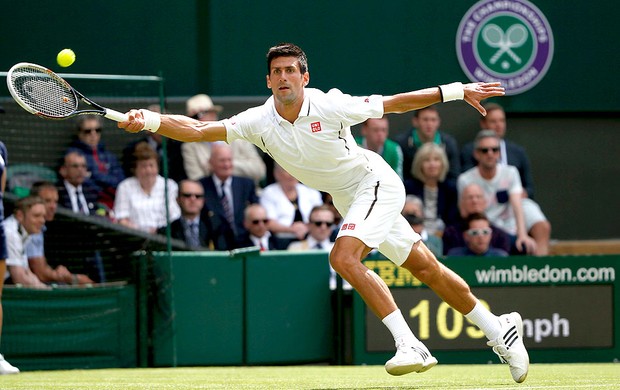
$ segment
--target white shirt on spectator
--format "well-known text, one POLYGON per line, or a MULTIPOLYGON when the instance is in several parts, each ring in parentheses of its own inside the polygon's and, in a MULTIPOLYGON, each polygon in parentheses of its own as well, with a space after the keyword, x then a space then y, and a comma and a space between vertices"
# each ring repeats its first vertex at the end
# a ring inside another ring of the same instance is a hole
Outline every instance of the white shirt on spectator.
MULTIPOLYGON (((140 185, 137 177, 130 177, 122 181, 119 185, 117 189, 114 206, 114 210, 115 218, 120 219, 127 218, 137 226, 140 230, 147 231, 164 226, 168 223, 166 216, 165 180, 160 174, 150 194, 146 194, 140 185)), ((181 212, 176 200, 178 192, 178 184, 173 180, 168 178, 168 194, 169 220, 173 221, 181 217, 181 212)))

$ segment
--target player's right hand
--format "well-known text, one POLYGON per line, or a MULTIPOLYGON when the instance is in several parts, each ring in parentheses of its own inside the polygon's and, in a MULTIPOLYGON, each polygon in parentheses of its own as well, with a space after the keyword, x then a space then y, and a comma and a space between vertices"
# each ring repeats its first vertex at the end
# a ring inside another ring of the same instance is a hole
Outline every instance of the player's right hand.
POLYGON ((120 122, 117 124, 118 127, 123 129, 128 132, 135 133, 139 132, 144 129, 145 123, 143 113, 139 110, 133 109, 127 112, 128 117, 128 121, 120 122))

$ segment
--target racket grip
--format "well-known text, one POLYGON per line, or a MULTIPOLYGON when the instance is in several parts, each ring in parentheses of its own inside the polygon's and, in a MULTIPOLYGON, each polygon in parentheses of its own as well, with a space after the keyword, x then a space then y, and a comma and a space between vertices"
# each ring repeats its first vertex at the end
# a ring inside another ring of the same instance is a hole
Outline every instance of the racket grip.
POLYGON ((114 110, 108 109, 106 107, 106 113, 105 111, 104 117, 113 120, 117 122, 124 122, 128 120, 129 118, 127 114, 119 112, 114 110))

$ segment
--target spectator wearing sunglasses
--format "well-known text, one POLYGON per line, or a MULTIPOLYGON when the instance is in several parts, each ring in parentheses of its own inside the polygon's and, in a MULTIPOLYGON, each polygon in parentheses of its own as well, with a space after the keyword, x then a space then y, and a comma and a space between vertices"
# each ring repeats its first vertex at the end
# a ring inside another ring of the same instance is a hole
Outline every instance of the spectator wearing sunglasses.
POLYGON ((472 213, 466 219, 467 229, 463 233, 463 239, 466 246, 453 248, 448 252, 447 256, 473 256, 496 257, 507 257, 508 253, 502 249, 496 248, 491 246, 491 237, 492 231, 490 222, 484 214, 478 213, 472 213))
MULTIPOLYGON (((187 179, 179 182, 179 190, 177 198, 177 202, 181 211, 181 217, 170 223, 171 237, 177 239, 184 241, 189 248, 193 250, 197 250, 214 249, 212 234, 212 230, 209 219, 202 217, 202 213, 205 203, 204 190, 202 184, 197 181, 187 179)), ((164 235, 166 234, 166 226, 159 228, 158 233, 164 235)))
POLYGON ((98 193, 99 202, 103 203, 109 208, 113 208, 116 192, 116 188, 125 177, 121 164, 115 155, 111 152, 107 150, 104 144, 101 140, 102 136, 102 128, 103 122, 100 116, 94 115, 84 115, 78 116, 76 129, 77 131, 77 137, 72 143, 67 152, 78 151, 86 157, 87 169, 89 175, 85 185, 90 187, 94 187, 98 193))
POLYGON ((550 230, 550 225, 540 208, 534 201, 529 200, 528 205, 524 207, 523 190, 518 170, 514 166, 499 164, 500 148, 500 139, 494 130, 481 130, 476 137, 474 155, 478 162, 477 166, 470 169, 460 175, 457 182, 457 187, 460 194, 468 184, 475 183, 480 185, 484 192, 488 203, 485 214, 493 224, 510 234, 514 252, 531 254, 540 256, 548 254, 550 230), (527 219, 525 216, 527 207, 527 219))
POLYGON ((280 249, 284 249, 282 242, 269 232, 268 225, 269 221, 266 210, 262 205, 255 203, 256 204, 251 204, 245 208, 244 215, 243 225, 247 231, 247 233, 240 243, 240 247, 250 247, 254 246, 259 248, 261 252, 280 249))

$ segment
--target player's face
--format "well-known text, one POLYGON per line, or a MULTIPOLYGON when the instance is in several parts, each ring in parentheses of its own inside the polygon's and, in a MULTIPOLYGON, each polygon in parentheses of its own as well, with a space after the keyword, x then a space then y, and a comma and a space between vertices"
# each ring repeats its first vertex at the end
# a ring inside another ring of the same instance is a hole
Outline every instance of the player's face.
POLYGON ((506 129, 506 119, 505 114, 501 109, 496 109, 487 113, 487 114, 482 121, 482 128, 495 131, 497 135, 501 138, 505 137, 506 129))
POLYGON ((491 238, 491 230, 488 221, 482 220, 475 220, 470 222, 470 227, 464 234, 464 238, 468 246, 471 251, 477 254, 481 254, 485 253, 488 249, 490 244, 491 238))
POLYGON ((300 70, 299 63, 296 57, 279 57, 272 60, 270 67, 270 72, 267 78, 267 85, 272 91, 274 97, 278 103, 286 105, 292 104, 303 101, 303 89, 309 80, 309 73, 306 72, 302 74, 300 70))
POLYGON ((29 209, 24 213, 20 211, 16 212, 16 218, 29 234, 33 234, 40 233, 45 222, 46 209, 43 204, 35 204, 29 209))

